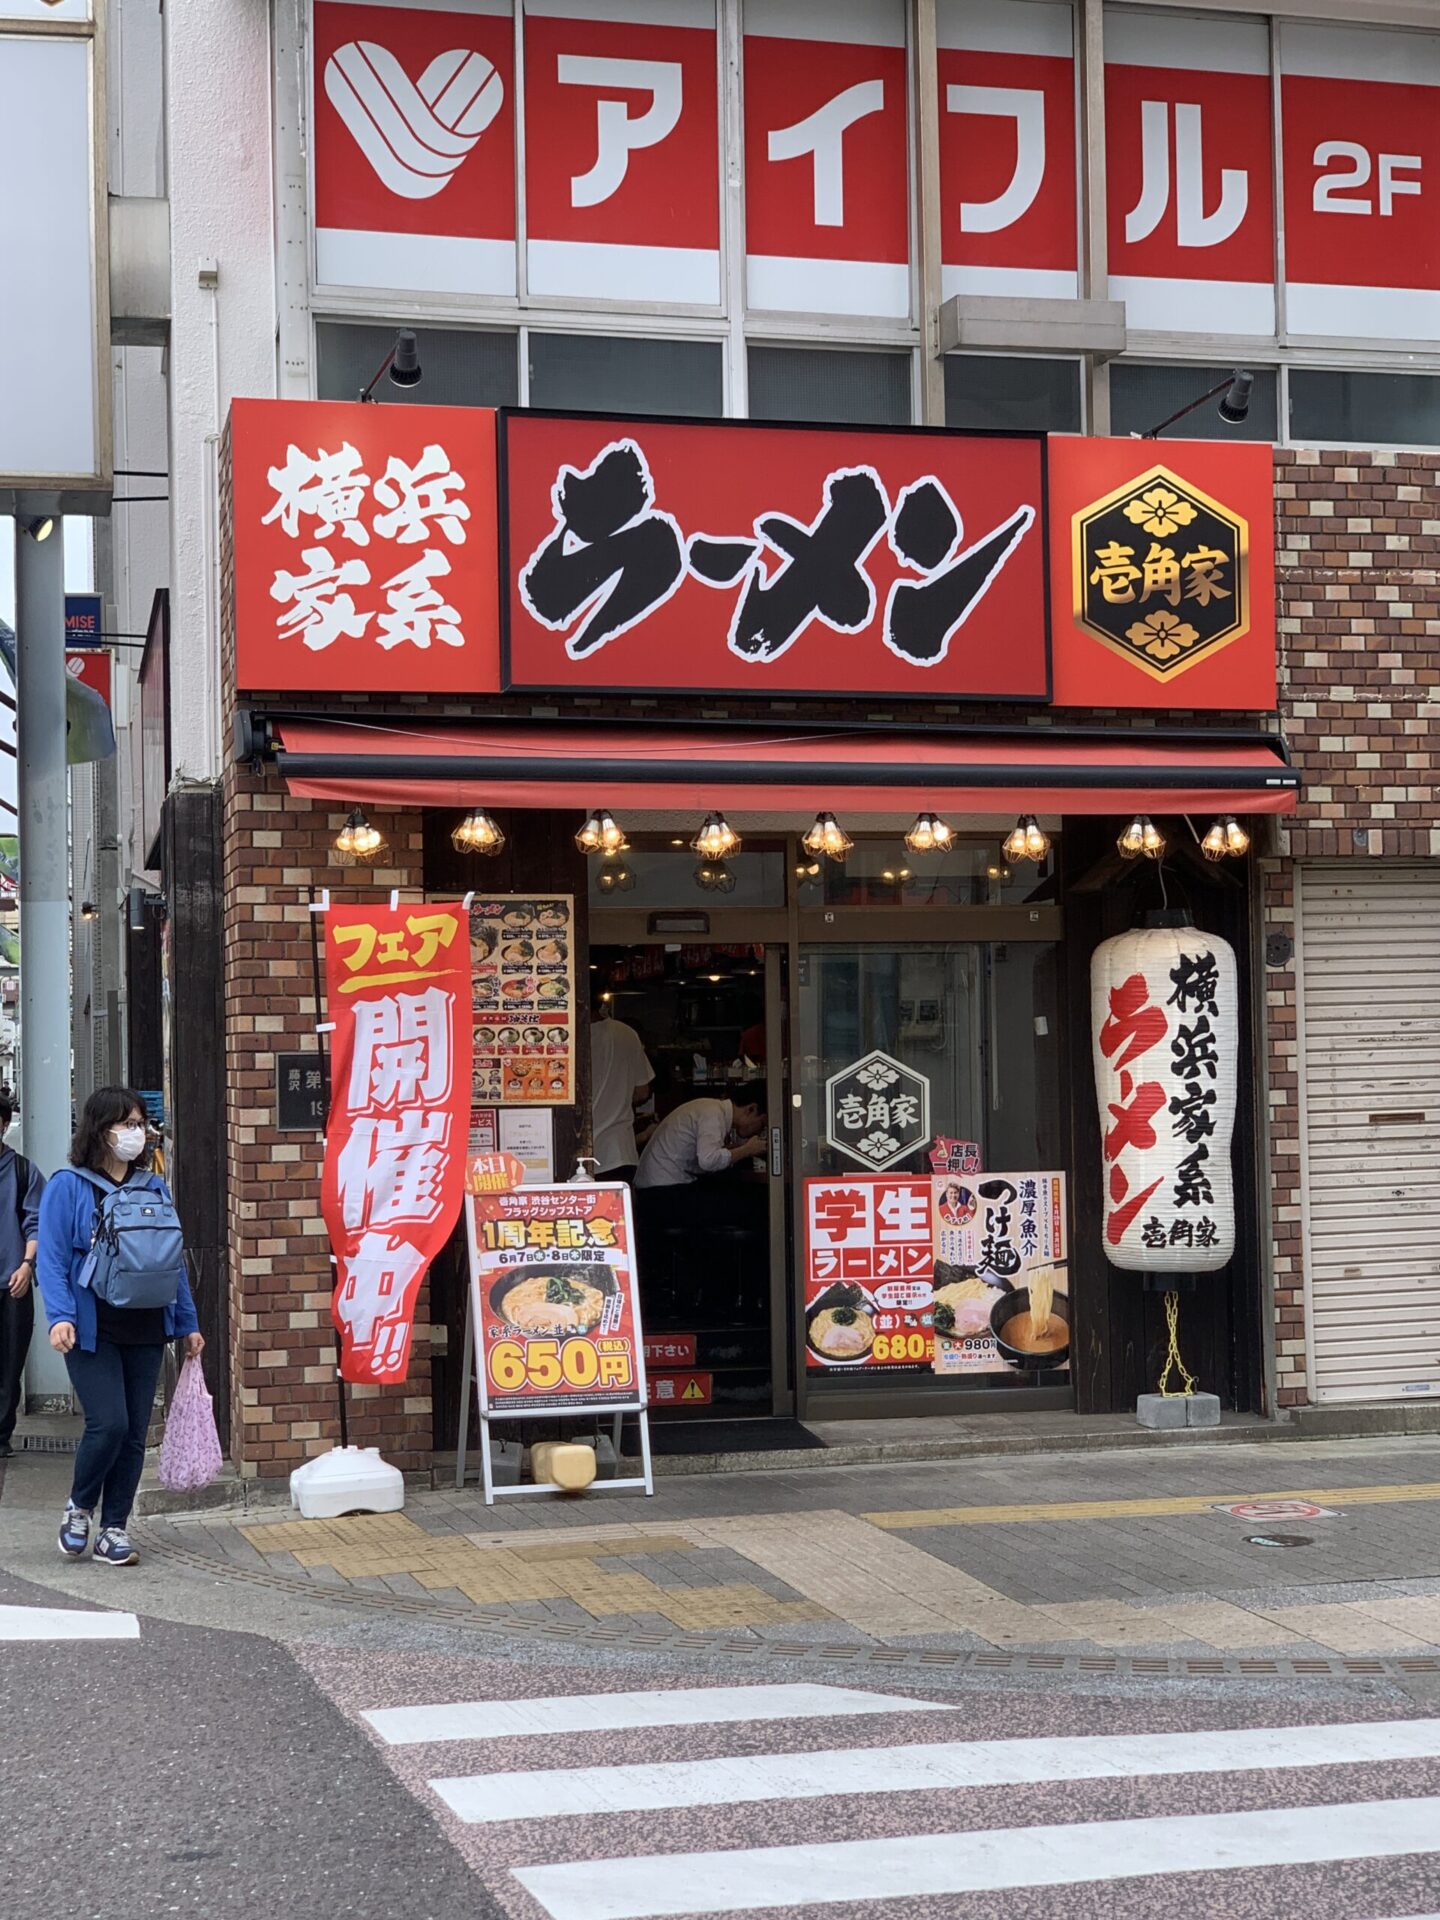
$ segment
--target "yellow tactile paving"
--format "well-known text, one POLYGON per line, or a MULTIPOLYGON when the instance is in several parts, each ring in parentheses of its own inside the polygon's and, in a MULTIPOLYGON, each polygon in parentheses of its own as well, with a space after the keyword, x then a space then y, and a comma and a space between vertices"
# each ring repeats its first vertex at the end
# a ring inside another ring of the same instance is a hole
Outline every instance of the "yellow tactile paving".
POLYGON ((350 1520, 264 1523, 239 1529, 260 1552, 290 1552, 303 1568, 328 1567, 344 1579, 409 1575, 428 1591, 458 1591, 477 1605, 504 1605, 569 1598, 597 1619, 620 1614, 660 1615, 682 1629, 779 1624, 827 1618, 826 1610, 809 1600, 780 1601, 748 1582, 699 1587, 667 1588, 636 1572, 608 1572, 595 1565, 597 1559, 694 1548, 695 1543, 674 1533, 639 1536, 632 1531, 605 1532, 604 1538, 573 1541, 564 1537, 528 1542, 509 1536, 504 1546, 482 1551, 461 1534, 432 1535, 401 1516, 370 1516, 350 1520))
POLYGON ((367 1515, 325 1520, 257 1521, 237 1529, 249 1543, 264 1554, 314 1547, 326 1542, 354 1546, 385 1543, 399 1539, 428 1539, 432 1537, 403 1513, 367 1515))
POLYGON ((970 1634, 1000 1649, 1080 1641, 1119 1651, 1195 1642, 1222 1652, 1290 1649, 1302 1643, 1345 1655, 1430 1652, 1440 1645, 1440 1595, 1248 1609, 1210 1598, 1161 1600, 1141 1606, 1114 1599, 1042 1605, 1018 1603, 896 1534, 918 1527, 1184 1515, 1246 1500, 1308 1500, 1335 1508, 1440 1499, 1440 1482, 1337 1489, 917 1510, 861 1516, 825 1509, 665 1523, 637 1521, 507 1532, 430 1534, 402 1514, 319 1521, 256 1521, 238 1530, 262 1554, 289 1553, 305 1568, 328 1567, 343 1579, 408 1575, 429 1592, 456 1590, 480 1607, 569 1600, 596 1619, 625 1615, 660 1616, 685 1631, 837 1619, 882 1642, 970 1634), (786 1583, 801 1598, 781 1601, 746 1581, 698 1587, 664 1586, 635 1570, 607 1571, 598 1561, 727 1548, 786 1583))
POLYGON ((537 1544, 524 1544, 514 1535, 509 1536, 506 1549, 516 1559, 528 1562, 542 1562, 550 1560, 596 1559, 610 1557, 628 1558, 651 1554, 695 1551, 696 1543, 691 1539, 672 1532, 653 1536, 639 1536, 627 1533, 611 1538, 573 1541, 567 1536, 553 1538, 537 1544))
POLYGON ((1134 1647, 1157 1647, 1173 1644, 1181 1636, 1168 1618, 1154 1610, 1131 1607, 1119 1601, 1100 1600, 1028 1608, 1031 1641, 1078 1637, 1118 1651, 1134 1647), (1046 1632, 1045 1622, 1054 1622, 1056 1632, 1046 1632))
POLYGON ((998 1630, 1025 1612, 983 1583, 907 1543, 887 1537, 855 1516, 835 1510, 744 1519, 730 1518, 691 1524, 691 1532, 710 1544, 727 1546, 774 1575, 813 1603, 876 1638, 940 1635, 957 1630, 978 1633, 1000 1645, 998 1630))
POLYGON ((1216 1506, 1249 1502, 1302 1501, 1338 1509, 1352 1506, 1440 1500, 1440 1482, 1358 1487, 1251 1492, 1219 1492, 1206 1495, 1028 1504, 937 1508, 873 1512, 860 1516, 872 1525, 888 1531, 907 1531, 939 1526, 1021 1524, 1072 1520, 1162 1517, 1204 1513, 1216 1506))
POLYGON ((1175 1639, 1199 1641, 1221 1651, 1281 1648, 1301 1641, 1306 1637, 1294 1630, 1277 1625, 1274 1620, 1225 1601, 1208 1599, 1190 1602, 1164 1602, 1146 1607, 1145 1611, 1169 1622, 1175 1639))
POLYGON ((1427 1653, 1434 1650, 1434 1643, 1389 1624, 1366 1606, 1355 1602, 1275 1607, 1258 1612, 1260 1618, 1290 1629, 1340 1655, 1360 1655, 1390 1653, 1427 1653))

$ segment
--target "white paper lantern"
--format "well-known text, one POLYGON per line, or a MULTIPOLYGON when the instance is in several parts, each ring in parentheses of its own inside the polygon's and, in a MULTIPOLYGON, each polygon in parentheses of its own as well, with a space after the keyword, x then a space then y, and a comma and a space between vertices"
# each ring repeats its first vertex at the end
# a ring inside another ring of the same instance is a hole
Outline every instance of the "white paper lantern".
POLYGON ((1091 968, 1093 1046, 1103 1152, 1103 1249, 1112 1266, 1135 1272, 1211 1272, 1224 1267, 1233 1255, 1235 1236, 1231 1143, 1235 1107, 1238 1024, 1237 976, 1234 952, 1224 940, 1189 927, 1139 929, 1111 938, 1096 949, 1091 968))

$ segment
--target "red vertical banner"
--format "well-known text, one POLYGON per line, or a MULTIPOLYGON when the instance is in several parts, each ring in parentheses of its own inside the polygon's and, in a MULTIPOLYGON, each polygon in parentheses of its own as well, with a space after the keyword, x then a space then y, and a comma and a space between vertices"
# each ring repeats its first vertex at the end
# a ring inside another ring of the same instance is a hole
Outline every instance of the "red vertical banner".
POLYGON ((318 0, 313 11, 313 125, 315 268, 321 284, 477 295, 514 295, 516 287, 514 32, 510 0, 489 0, 448 8, 407 0, 391 5, 318 0))
POLYGON ((524 9, 527 284, 530 295, 715 304, 720 300, 720 192, 716 17, 712 0, 543 0, 524 9))
POLYGON ((454 1226, 463 1197, 473 1041, 470 999, 468 917, 461 904, 413 903, 392 908, 373 905, 336 906, 325 915, 326 984, 332 1037, 330 1110, 326 1133, 321 1203, 337 1267, 332 1315, 342 1343, 341 1377, 352 1382, 396 1383, 406 1375, 415 1303, 421 1281, 454 1226))
POLYGON ((841 13, 797 5, 795 0, 747 0, 745 11, 744 76, 747 305, 752 309, 908 317, 911 309, 908 210, 907 93, 904 10, 899 0, 855 0, 841 13))
POLYGON ((1275 265, 1268 27, 1263 22, 1170 14, 1151 14, 1126 7, 1106 11, 1106 145, 1111 297, 1124 299, 1131 328, 1269 335, 1275 328, 1275 265))
POLYGON ((1434 204, 1440 193, 1440 36, 1288 21, 1281 28, 1282 103, 1287 323, 1292 333, 1430 340, 1440 326, 1440 229, 1434 204))
POLYGON ((1044 0, 938 0, 936 19, 943 298, 965 294, 1074 299, 1079 289, 1075 83, 1072 8, 1044 0))

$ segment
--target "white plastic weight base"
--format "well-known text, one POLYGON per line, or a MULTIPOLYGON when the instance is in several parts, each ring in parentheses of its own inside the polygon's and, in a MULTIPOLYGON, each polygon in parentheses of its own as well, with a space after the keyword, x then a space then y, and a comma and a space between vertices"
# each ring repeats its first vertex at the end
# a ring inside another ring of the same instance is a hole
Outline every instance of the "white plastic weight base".
POLYGON ((357 1511, 381 1513, 404 1509, 404 1478, 399 1470, 383 1461, 377 1448, 337 1447, 294 1470, 289 1478, 291 1504, 307 1519, 329 1519, 357 1511))

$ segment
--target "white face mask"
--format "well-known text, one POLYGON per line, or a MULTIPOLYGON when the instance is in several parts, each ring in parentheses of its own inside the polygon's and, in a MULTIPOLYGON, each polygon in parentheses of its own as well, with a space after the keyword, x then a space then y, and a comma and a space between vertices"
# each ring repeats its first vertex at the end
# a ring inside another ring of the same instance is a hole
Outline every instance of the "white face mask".
POLYGON ((146 1129, 141 1125, 118 1126, 111 1130, 109 1137, 111 1147, 117 1158, 126 1163, 135 1161, 144 1151, 146 1140, 146 1129))

